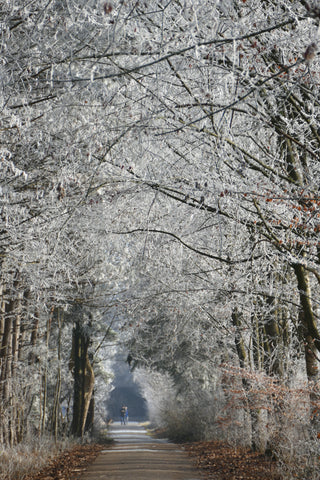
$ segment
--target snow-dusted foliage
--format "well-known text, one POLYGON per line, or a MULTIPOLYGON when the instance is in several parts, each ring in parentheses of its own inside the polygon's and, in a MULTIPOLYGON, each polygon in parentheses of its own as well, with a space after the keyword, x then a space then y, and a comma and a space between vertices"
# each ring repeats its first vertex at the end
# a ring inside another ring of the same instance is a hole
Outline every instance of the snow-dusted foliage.
POLYGON ((1 196, 1 358, 2 442, 14 443, 21 440, 31 417, 33 428, 57 431, 59 403, 66 405, 71 374, 80 350, 89 371, 103 348, 103 340, 119 322, 134 364, 155 372, 170 383, 168 403, 173 392, 190 408, 215 399, 208 422, 198 424, 212 433, 226 416, 221 413, 231 401, 233 384, 245 393, 237 405, 233 424, 250 425, 250 443, 256 448, 275 448, 275 436, 268 433, 269 416, 285 424, 284 406, 274 406, 275 391, 260 373, 292 388, 308 381, 310 416, 306 415, 303 430, 313 442, 319 431, 318 365, 320 338, 318 327, 320 199, 319 194, 319 69, 318 52, 320 11, 317 2, 283 0, 279 2, 219 0, 153 1, 36 1, 26 2, 4 1, 0 12, 1 60, 0 192, 1 196), (255 401, 257 380, 270 394, 263 407, 255 401), (24 401, 23 414, 17 407, 24 401))

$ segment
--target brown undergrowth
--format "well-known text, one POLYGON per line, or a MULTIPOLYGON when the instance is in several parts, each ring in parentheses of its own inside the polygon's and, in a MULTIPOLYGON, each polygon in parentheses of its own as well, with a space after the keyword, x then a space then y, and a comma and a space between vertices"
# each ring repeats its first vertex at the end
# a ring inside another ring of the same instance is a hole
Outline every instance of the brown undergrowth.
POLYGON ((276 463, 270 458, 246 448, 236 448, 218 441, 208 441, 206 442, 198 442, 186 444, 185 448, 197 467, 204 475, 206 479, 223 480, 267 480, 282 480, 277 471, 276 463))

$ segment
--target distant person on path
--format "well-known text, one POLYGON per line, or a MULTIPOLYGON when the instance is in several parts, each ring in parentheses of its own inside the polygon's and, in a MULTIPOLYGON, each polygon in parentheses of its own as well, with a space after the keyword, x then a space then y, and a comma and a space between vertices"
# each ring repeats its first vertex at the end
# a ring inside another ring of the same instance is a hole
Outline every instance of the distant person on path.
POLYGON ((125 425, 128 421, 128 408, 124 405, 123 404, 120 410, 120 417, 121 425, 125 425))

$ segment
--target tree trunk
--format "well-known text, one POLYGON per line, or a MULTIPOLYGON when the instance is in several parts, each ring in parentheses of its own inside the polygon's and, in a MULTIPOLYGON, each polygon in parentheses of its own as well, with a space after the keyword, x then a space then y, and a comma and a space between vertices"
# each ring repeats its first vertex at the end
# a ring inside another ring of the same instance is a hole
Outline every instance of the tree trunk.
MULTIPOLYGON (((250 418, 251 428, 251 448, 255 451, 264 451, 265 446, 262 440, 261 433, 262 428, 261 409, 256 404, 255 396, 251 394, 251 384, 246 378, 242 378, 242 383, 246 396, 246 401, 244 405, 244 408, 247 414, 250 418)), ((241 330, 241 315, 237 309, 234 309, 232 316, 232 322, 235 328, 235 342, 239 360, 240 367, 244 368, 248 367, 246 350, 241 330)))
POLYGON ((320 350, 320 337, 312 307, 312 301, 309 275, 302 265, 294 265, 294 269, 297 279, 300 298, 300 304, 301 308, 299 318, 300 329, 303 335, 303 339, 305 343, 305 349, 306 371, 309 382, 316 383, 319 379, 319 366, 318 353, 320 350))
POLYGON ((20 280, 20 275, 18 271, 14 275, 13 283, 11 288, 7 288, 5 296, 4 328, 1 345, 0 356, 1 365, 0 380, 1 415, 4 420, 2 422, 2 432, 1 436, 4 443, 11 446, 17 443, 18 439, 19 421, 18 404, 17 393, 13 389, 13 380, 16 374, 17 364, 19 356, 19 342, 21 323, 21 296, 19 292, 20 280))
POLYGON ((13 302, 11 301, 6 304, 5 313, 5 322, 1 348, 1 372, 0 377, 1 399, 1 415, 4 420, 1 422, 2 438, 4 444, 10 444, 10 419, 11 415, 10 406, 10 396, 12 379, 11 378, 12 368, 11 370, 12 347, 12 326, 13 320, 12 316, 13 308, 13 302))
POLYGON ((302 265, 294 265, 294 270, 297 278, 300 300, 299 326, 302 334, 305 348, 305 360, 307 377, 309 382, 311 409, 311 423, 319 432, 320 426, 320 414, 319 365, 320 337, 317 327, 315 316, 313 312, 310 282, 308 273, 302 265))
POLYGON ((71 433, 76 436, 82 437, 86 430, 88 413, 93 393, 94 385, 94 373, 88 356, 89 338, 83 333, 81 325, 77 322, 73 331, 73 339, 72 358, 71 363, 73 367, 74 385, 73 420, 72 418, 71 433))
POLYGON ((241 315, 238 311, 237 309, 234 309, 232 313, 232 322, 235 328, 235 343, 240 365, 241 368, 245 368, 247 365, 247 356, 244 342, 241 331, 241 315))
POLYGON ((48 378, 47 380, 48 366, 48 356, 49 344, 51 328, 52 318, 54 311, 54 306, 51 309, 50 315, 47 321, 46 340, 46 356, 44 360, 45 363, 42 375, 40 401, 40 408, 39 429, 40 437, 44 433, 46 424, 47 408, 47 394, 48 396, 47 388, 47 384, 48 378))
POLYGON ((276 376, 282 378, 284 374, 283 367, 282 353, 281 349, 282 341, 282 337, 280 333, 279 323, 278 312, 274 297, 267 297, 267 303, 269 311, 267 315, 264 323, 264 327, 266 339, 265 344, 265 370, 267 374, 276 376))
POLYGON ((62 332, 61 331, 62 327, 63 311, 58 308, 57 310, 58 332, 58 343, 57 347, 58 353, 58 362, 56 383, 55 387, 51 417, 51 431, 53 432, 56 442, 58 439, 59 428, 60 408, 61 381, 61 336, 62 332))

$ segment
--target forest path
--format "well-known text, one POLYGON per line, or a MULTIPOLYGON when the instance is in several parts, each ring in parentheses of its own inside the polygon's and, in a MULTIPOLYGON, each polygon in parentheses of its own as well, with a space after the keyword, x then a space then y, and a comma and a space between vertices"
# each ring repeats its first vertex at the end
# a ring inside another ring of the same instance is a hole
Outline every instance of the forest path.
POLYGON ((149 436, 144 427, 135 422, 131 422, 127 425, 123 426, 116 422, 111 427, 109 431, 110 435, 114 440, 112 447, 101 451, 99 455, 96 459, 81 476, 79 480, 200 480, 200 475, 197 469, 193 465, 187 453, 177 445, 162 439, 155 439, 149 436))

